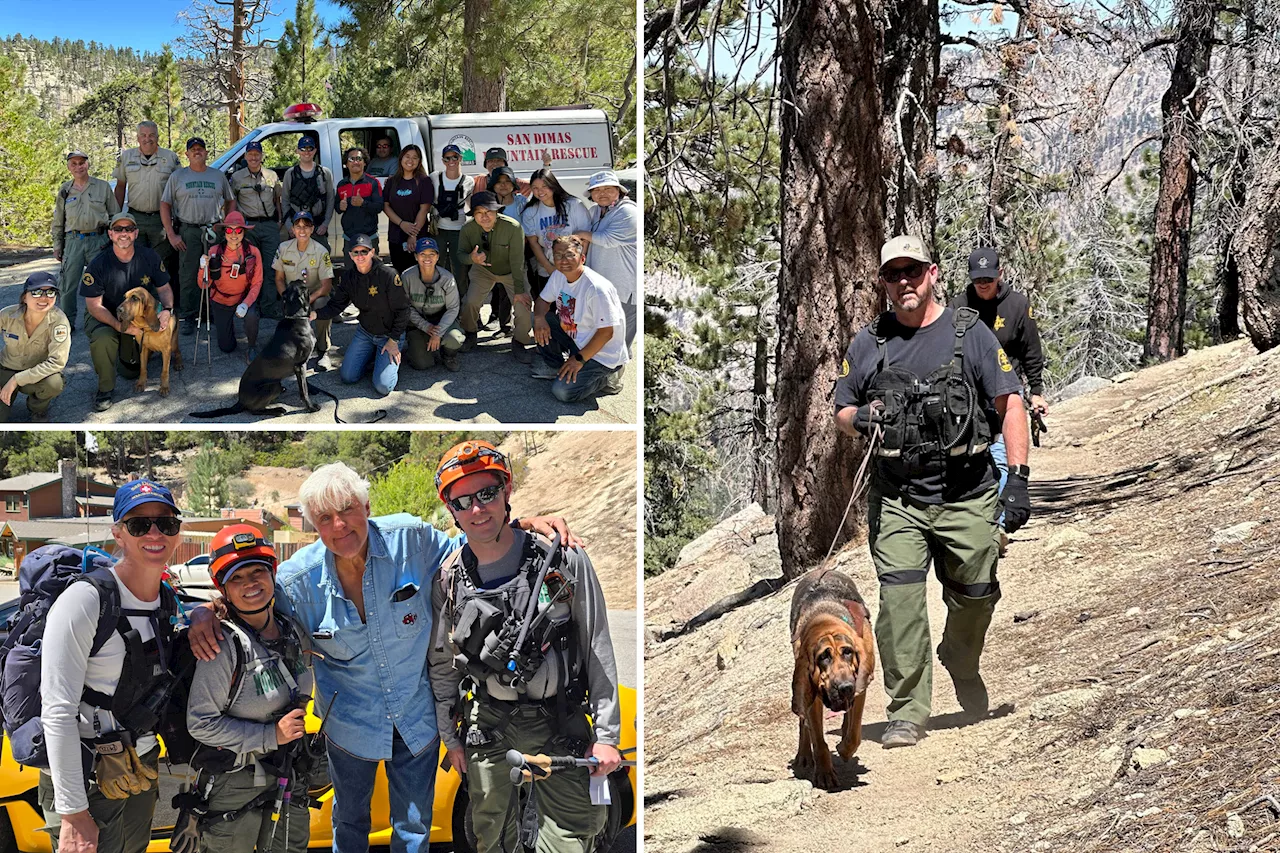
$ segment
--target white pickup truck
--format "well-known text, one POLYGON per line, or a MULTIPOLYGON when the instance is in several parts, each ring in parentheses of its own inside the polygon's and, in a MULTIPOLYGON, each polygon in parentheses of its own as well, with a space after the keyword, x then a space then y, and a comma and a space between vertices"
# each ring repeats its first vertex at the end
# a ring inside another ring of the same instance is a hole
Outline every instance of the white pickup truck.
MULTIPOLYGON (((454 114, 400 118, 376 117, 316 119, 309 110, 292 108, 287 112, 294 120, 271 123, 253 129, 210 164, 229 175, 244 166, 243 155, 248 141, 263 143, 264 165, 282 175, 297 162, 297 141, 306 134, 318 142, 318 161, 334 173, 335 181, 343 178, 342 153, 353 146, 362 146, 373 155, 375 139, 388 136, 396 153, 409 144, 417 145, 425 152, 427 172, 443 170, 442 149, 450 143, 463 149, 463 173, 471 175, 484 174, 483 153, 492 146, 506 149, 510 166, 522 181, 543 166, 544 156, 549 156, 556 176, 567 191, 584 199, 587 180, 594 172, 614 168, 614 135, 605 112, 593 109, 556 109, 514 112, 454 114)), ((342 233, 338 216, 330 220, 330 234, 336 238, 342 233)), ((379 219, 384 247, 387 221, 384 213, 379 219)))

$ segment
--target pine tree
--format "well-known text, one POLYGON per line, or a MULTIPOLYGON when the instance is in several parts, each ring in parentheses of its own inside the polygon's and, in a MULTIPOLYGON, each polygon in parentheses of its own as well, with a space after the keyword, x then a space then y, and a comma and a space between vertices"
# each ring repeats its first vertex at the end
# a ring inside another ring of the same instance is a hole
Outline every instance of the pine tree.
POLYGON ((180 80, 178 67, 170 45, 165 43, 163 52, 156 64, 151 80, 151 88, 147 108, 147 116, 157 123, 162 146, 170 149, 174 148, 175 133, 180 141, 187 119, 182 103, 183 92, 180 80))
POLYGON ((0 242, 29 243, 39 242, 47 244, 54 194, 65 173, 60 154, 61 146, 49 143, 62 138, 61 132, 41 116, 38 100, 24 90, 25 69, 22 64, 6 56, 0 56, 0 242))
POLYGON ((334 69, 329 59, 332 49, 328 35, 315 11, 315 0, 297 0, 294 20, 285 22, 283 35, 278 45, 272 67, 273 85, 271 97, 266 105, 266 113, 277 121, 288 106, 297 103, 311 103, 319 105, 328 115, 332 107, 329 82, 334 69))

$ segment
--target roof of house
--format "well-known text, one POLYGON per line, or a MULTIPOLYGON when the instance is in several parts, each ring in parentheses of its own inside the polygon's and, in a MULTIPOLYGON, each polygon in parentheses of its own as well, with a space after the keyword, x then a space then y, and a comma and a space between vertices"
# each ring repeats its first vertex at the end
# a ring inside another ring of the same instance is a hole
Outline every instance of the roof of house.
POLYGON ((0 481, 0 491, 28 491, 61 480, 61 475, 57 473, 37 472, 32 472, 0 481))
POLYGON ((87 498, 78 495, 75 500, 78 505, 84 505, 100 507, 114 507, 114 497, 100 496, 91 496, 87 498))
POLYGON ((104 541, 111 538, 111 527, 113 522, 109 519, 79 518, 81 519, 38 519, 27 521, 9 521, 4 524, 17 539, 69 542, 67 537, 78 537, 82 543, 86 534, 91 538, 87 541, 104 541))

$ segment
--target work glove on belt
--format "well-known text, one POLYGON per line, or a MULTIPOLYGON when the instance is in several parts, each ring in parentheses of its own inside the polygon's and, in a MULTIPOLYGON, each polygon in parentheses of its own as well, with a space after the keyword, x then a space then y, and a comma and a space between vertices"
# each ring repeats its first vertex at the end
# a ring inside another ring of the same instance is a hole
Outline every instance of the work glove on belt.
POLYGON ((1026 477, 1013 473, 1009 473, 1001 498, 1004 515, 1004 530, 1011 535, 1026 524, 1030 515, 1030 506, 1028 492, 1028 481, 1026 477))
POLYGON ((140 759, 127 732, 113 732, 101 737, 96 741, 95 778, 100 791, 107 799, 120 800, 150 790, 158 776, 158 771, 144 764, 140 759))
POLYGON ((180 809, 170 838, 170 850, 174 853, 199 853, 201 833, 200 821, 207 813, 207 805, 197 792, 184 790, 173 798, 173 807, 180 809))

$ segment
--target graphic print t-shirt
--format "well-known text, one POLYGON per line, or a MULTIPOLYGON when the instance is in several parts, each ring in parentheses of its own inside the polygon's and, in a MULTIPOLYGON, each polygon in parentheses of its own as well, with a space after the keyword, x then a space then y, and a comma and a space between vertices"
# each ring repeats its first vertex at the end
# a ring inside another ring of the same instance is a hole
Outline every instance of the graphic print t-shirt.
POLYGON ((607 367, 615 368, 627 363, 629 358, 625 343, 626 334, 624 314, 616 290, 608 280, 586 267, 576 282, 569 282, 563 273, 557 270, 552 274, 539 297, 554 305, 562 328, 572 338, 579 349, 584 348, 600 328, 613 327, 613 335, 603 348, 592 359, 607 367))
POLYGON ((564 215, 559 213, 554 207, 549 207, 540 203, 527 207, 523 213, 522 224, 526 236, 537 236, 547 259, 552 260, 552 243, 557 237, 570 235, 579 231, 591 231, 590 216, 584 204, 578 198, 569 198, 566 202, 564 215))

